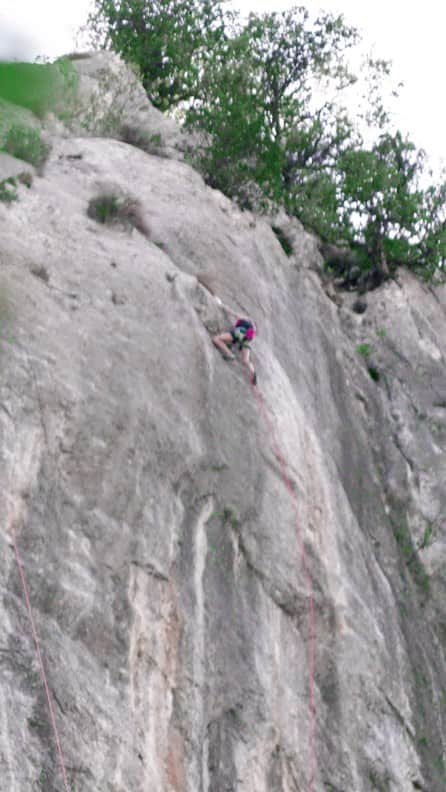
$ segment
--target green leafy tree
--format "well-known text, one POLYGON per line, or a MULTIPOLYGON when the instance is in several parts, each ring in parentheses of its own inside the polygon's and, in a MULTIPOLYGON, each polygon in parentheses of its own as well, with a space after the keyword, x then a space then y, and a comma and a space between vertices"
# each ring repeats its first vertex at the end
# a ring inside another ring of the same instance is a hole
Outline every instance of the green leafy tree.
POLYGON ((87 23, 95 44, 104 47, 110 47, 128 62, 138 66, 143 84, 149 98, 156 107, 164 111, 196 95, 203 62, 207 57, 207 53, 218 47, 225 36, 225 25, 222 1, 208 0, 95 0, 95 5, 87 23))
POLYGON ((384 133, 370 149, 350 149, 339 158, 338 165, 341 178, 340 189, 342 206, 341 213, 341 225, 344 238, 351 243, 357 244, 364 252, 369 265, 388 275, 400 265, 416 266, 420 256, 420 239, 426 220, 426 195, 420 185, 426 155, 398 132, 396 134, 384 133))
POLYGON ((333 109, 333 104, 328 101, 318 109, 312 103, 316 79, 320 89, 331 87, 340 90, 354 83, 356 79, 346 66, 345 54, 358 40, 358 34, 354 28, 347 26, 342 16, 336 17, 330 14, 323 14, 311 22, 307 9, 297 6, 281 13, 250 14, 243 34, 250 47, 252 56, 258 72, 258 81, 262 86, 264 94, 264 110, 267 124, 277 142, 285 138, 295 127, 321 116, 323 106, 333 109))
POLYGON ((202 172, 208 184, 237 200, 242 207, 261 209, 280 204, 328 242, 348 243, 356 252, 363 269, 375 270, 382 278, 390 276, 397 266, 406 265, 428 278, 444 271, 446 239, 445 218, 446 182, 425 188, 425 155, 399 133, 389 133, 389 114, 382 100, 382 82, 391 76, 389 62, 368 57, 362 76, 365 105, 356 109, 354 122, 347 111, 345 95, 359 85, 347 65, 348 56, 359 41, 358 32, 339 17, 324 13, 312 21, 306 9, 298 6, 280 13, 252 14, 242 23, 238 13, 223 10, 224 0, 96 0, 89 26, 97 40, 138 66, 148 96, 156 107, 171 113, 196 134, 191 161, 202 172), (376 142, 365 147, 357 122, 375 131, 376 142))
POLYGON ((324 14, 311 24, 305 8, 295 8, 280 14, 250 15, 244 27, 236 29, 236 33, 207 63, 202 77, 200 93, 185 111, 185 125, 205 132, 207 143, 199 152, 201 168, 208 176, 208 181, 239 200, 249 182, 257 184, 268 198, 292 206, 291 196, 300 186, 295 174, 306 169, 314 174, 316 163, 319 170, 351 133, 351 125, 345 124, 345 112, 339 112, 339 119, 333 121, 334 103, 323 99, 319 106, 312 104, 315 81, 338 91, 351 85, 356 80, 345 65, 345 53, 357 40, 356 32, 345 24, 343 18, 324 14))
POLYGON ((446 173, 442 172, 441 177, 443 181, 435 185, 430 186, 423 192, 423 201, 420 210, 417 230, 419 239, 418 246, 418 257, 413 267, 418 275, 427 280, 434 278, 438 281, 446 282, 446 173))
POLYGON ((285 155, 285 162, 282 172, 283 194, 284 204, 289 214, 297 216, 301 221, 327 241, 336 241, 341 235, 339 206, 341 199, 340 182, 337 163, 342 154, 356 145, 360 145, 361 141, 352 124, 345 113, 341 112, 334 114, 329 107, 323 106, 315 115, 299 127, 295 128, 287 137, 285 155))
POLYGON ((202 133, 202 144, 197 146, 193 160, 205 177, 208 184, 238 200, 241 206, 249 205, 250 186, 257 185, 262 193, 277 193, 281 158, 281 151, 269 128, 262 107, 262 89, 256 64, 249 47, 249 37, 242 32, 238 37, 227 42, 225 49, 213 58, 204 71, 199 95, 185 112, 186 126, 202 133))
MULTIPOLYGON (((48 111, 55 111, 63 99, 75 93, 77 86, 77 76, 73 67, 66 58, 60 58, 54 63, 0 62, 0 98, 14 104, 28 109, 42 119, 48 111)), ((3 106, 1 115, 0 128, 3 124, 4 118, 7 114, 7 108, 3 106)))

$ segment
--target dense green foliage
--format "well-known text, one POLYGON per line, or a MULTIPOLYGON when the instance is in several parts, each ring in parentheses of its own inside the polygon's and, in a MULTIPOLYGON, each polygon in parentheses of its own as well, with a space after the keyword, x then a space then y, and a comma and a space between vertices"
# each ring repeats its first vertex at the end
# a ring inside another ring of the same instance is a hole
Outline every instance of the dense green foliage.
POLYGON ((0 97, 14 104, 27 108, 39 116, 43 114, 50 104, 53 90, 55 77, 54 68, 47 64, 37 64, 14 62, 0 62, 0 97))
POLYGON ((29 163, 38 168, 44 164, 49 154, 51 149, 50 145, 43 141, 39 130, 21 124, 17 124, 10 127, 4 143, 1 149, 15 157, 29 163))
POLYGON ((223 191, 243 208, 263 209, 280 205, 314 231, 325 241, 348 244, 355 250, 360 267, 387 277, 400 265, 406 265, 425 277, 442 274, 446 255, 446 183, 428 185, 424 154, 399 132, 393 132, 382 98, 382 82, 390 71, 386 61, 369 60, 365 76, 368 104, 349 113, 344 96, 358 80, 349 69, 349 55, 358 44, 358 33, 341 18, 324 13, 312 21, 305 8, 297 7, 280 13, 252 14, 244 21, 213 0, 97 0, 89 23, 97 39, 138 66, 149 98, 161 110, 171 112, 189 128, 202 133, 192 159, 210 185, 223 191), (362 134, 366 127, 373 142, 365 145, 362 134))
MULTIPOLYGON (((392 135, 388 133, 382 135, 374 146, 369 149, 350 149, 343 153, 336 164, 341 177, 340 188, 343 200, 342 209, 343 238, 353 244, 360 240, 368 260, 387 274, 402 263, 417 268, 417 262, 423 259, 423 244, 426 240, 426 197, 418 182, 423 169, 424 155, 398 133, 392 135)), ((424 255, 426 265, 430 256, 424 255)))
POLYGON ((101 224, 114 225, 129 229, 135 228, 146 238, 150 238, 150 232, 143 216, 141 206, 138 200, 131 197, 112 192, 103 192, 90 199, 87 209, 87 215, 101 224))
POLYGON ((0 62, 0 98, 29 110, 41 119, 48 111, 55 110, 62 99, 66 100, 67 92, 75 88, 76 76, 72 66, 67 59, 63 58, 52 64, 9 62, 0 62))
POLYGON ((16 180, 12 177, 0 181, 0 201, 5 203, 9 203, 18 199, 16 187, 16 180))
POLYGON ((200 64, 206 57, 207 52, 218 46, 225 32, 221 3, 213 0, 95 0, 95 7, 89 18, 89 26, 93 34, 93 43, 110 47, 138 68, 148 97, 157 108, 164 111, 195 96, 200 77, 200 64))

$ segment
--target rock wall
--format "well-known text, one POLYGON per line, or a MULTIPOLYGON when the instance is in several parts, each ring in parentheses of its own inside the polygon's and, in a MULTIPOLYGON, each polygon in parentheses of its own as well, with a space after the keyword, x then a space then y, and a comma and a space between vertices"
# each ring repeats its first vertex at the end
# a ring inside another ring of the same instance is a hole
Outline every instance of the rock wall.
POLYGON ((354 293, 331 300, 321 279, 316 240, 290 220, 295 254, 287 258, 270 226, 279 220, 241 212, 181 160, 150 154, 113 139, 53 133, 53 150, 42 175, 11 204, 0 204, 0 506, 2 550, 0 791, 59 790, 65 787, 16 558, 15 544, 22 558, 70 790, 91 792, 441 792, 446 782, 446 618, 444 565, 446 558, 446 289, 425 286, 407 273, 367 295, 367 311, 354 313, 354 293), (195 275, 210 271, 223 301, 255 317, 259 332, 253 349, 264 412, 238 361, 226 363, 211 343, 211 332, 228 327, 228 319, 195 275), (146 233, 101 225, 86 214, 90 199, 105 190, 138 199, 146 233), (311 673, 311 625, 299 530, 304 543, 314 607, 314 680, 311 673), (314 682, 315 776, 312 782, 310 689, 314 682), (290 486, 284 483, 282 453, 290 486))

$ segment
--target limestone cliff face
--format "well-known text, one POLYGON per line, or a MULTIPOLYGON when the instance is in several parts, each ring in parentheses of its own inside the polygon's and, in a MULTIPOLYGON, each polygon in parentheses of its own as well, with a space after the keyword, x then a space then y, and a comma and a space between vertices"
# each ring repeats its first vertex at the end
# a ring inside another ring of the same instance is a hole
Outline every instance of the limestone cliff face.
POLYGON ((28 584, 69 782, 75 792, 307 792, 441 792, 446 786, 446 363, 446 290, 428 288, 408 274, 368 294, 365 314, 352 311, 353 293, 334 302, 322 284, 316 241, 290 220, 295 253, 287 258, 270 226, 276 221, 241 212, 178 157, 157 156, 113 139, 73 135, 66 128, 53 135, 50 160, 31 188, 19 187, 19 201, 0 205, 0 363, 1 669, 0 788, 2 792, 61 791, 64 786, 14 550, 15 537, 28 584), (222 300, 257 319, 258 335, 254 349, 264 414, 239 362, 225 363, 211 343, 211 331, 228 326, 226 316, 195 277, 201 271, 213 272, 222 300), (87 216, 88 201, 106 188, 139 199, 146 234, 103 226, 87 216), (314 602, 315 780, 311 785, 311 642, 308 595, 291 490, 295 493, 314 602), (290 486, 286 487, 271 430, 285 459, 290 486))

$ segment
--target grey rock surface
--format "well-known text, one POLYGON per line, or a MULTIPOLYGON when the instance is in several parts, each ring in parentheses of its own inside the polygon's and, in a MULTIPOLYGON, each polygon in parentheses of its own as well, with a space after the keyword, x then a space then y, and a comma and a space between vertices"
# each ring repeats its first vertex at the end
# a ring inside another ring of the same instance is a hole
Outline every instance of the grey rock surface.
POLYGON ((120 138, 124 124, 153 140, 153 153, 181 161, 185 158, 183 153, 193 147, 195 136, 191 134, 185 134, 176 122, 159 111, 148 101, 147 96, 136 74, 126 66, 118 55, 107 51, 100 51, 76 57, 71 61, 77 77, 76 95, 70 98, 69 111, 64 120, 70 135, 103 136, 120 138))
POLYGON ((56 134, 44 174, 9 207, 0 204, 0 511, 2 530, 0 680, 0 792, 61 791, 64 785, 13 544, 17 545, 28 585, 69 784, 78 792, 442 792, 446 779, 446 591, 446 288, 431 289, 407 273, 367 295, 367 311, 353 312, 354 293, 338 305, 326 295, 319 273, 320 259, 314 240, 290 220, 295 255, 286 256, 268 220, 241 211, 182 161, 149 154, 117 140, 56 134), (211 272, 222 300, 255 318, 259 329, 253 352, 260 381, 257 397, 238 361, 224 362, 212 344, 210 332, 228 327, 228 318, 196 278, 200 272, 211 272), (138 199, 148 234, 102 225, 86 215, 90 199, 106 189, 138 199), (315 780, 310 780, 312 762, 310 690, 315 683, 315 780), (311 671, 311 625, 303 544, 314 606, 314 676, 311 671))
POLYGON ((29 174, 31 178, 35 175, 35 168, 30 164, 11 156, 5 152, 0 152, 0 182, 9 179, 16 179, 21 176, 25 176, 29 174))

